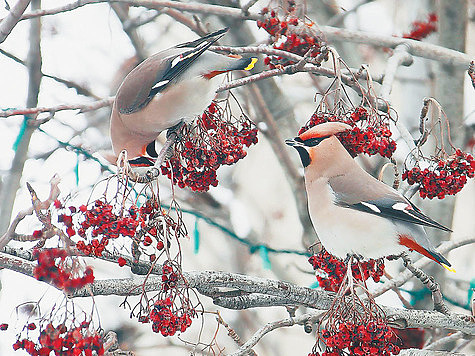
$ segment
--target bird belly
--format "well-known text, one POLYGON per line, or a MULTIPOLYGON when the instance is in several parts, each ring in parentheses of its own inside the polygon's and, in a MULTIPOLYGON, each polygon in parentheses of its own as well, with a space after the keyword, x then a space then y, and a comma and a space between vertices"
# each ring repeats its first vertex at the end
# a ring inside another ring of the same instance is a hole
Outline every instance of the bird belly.
POLYGON ((333 194, 330 188, 326 182, 321 182, 323 188, 318 190, 320 195, 312 197, 309 193, 309 211, 313 225, 323 246, 327 251, 340 258, 345 258, 347 254, 354 254, 359 255, 365 258, 378 258, 390 255, 396 255, 402 252, 405 248, 398 243, 398 236, 395 225, 391 221, 375 215, 335 205, 333 202, 333 194))
POLYGON ((121 117, 125 125, 132 131, 149 136, 152 134, 156 137, 163 131, 176 125, 183 120, 190 121, 195 117, 202 114, 214 97, 217 86, 210 80, 201 77, 197 77, 182 82, 172 86, 163 92, 158 94, 144 107, 139 111, 129 114, 122 114, 121 117))

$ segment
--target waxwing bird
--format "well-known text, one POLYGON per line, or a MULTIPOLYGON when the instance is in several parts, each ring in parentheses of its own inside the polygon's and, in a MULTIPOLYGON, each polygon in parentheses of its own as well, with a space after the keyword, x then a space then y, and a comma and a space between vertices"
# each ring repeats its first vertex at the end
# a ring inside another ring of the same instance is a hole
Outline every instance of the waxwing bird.
POLYGON ((258 59, 221 55, 207 49, 229 30, 226 28, 207 35, 194 41, 181 44, 158 53, 146 59, 128 74, 118 89, 113 105, 110 123, 110 132, 114 156, 107 157, 112 164, 122 150, 127 150, 130 166, 152 166, 157 155, 155 147, 155 140, 161 132, 175 126, 184 120, 190 120, 201 114, 211 102, 220 83, 213 79, 219 74, 235 70, 251 70, 258 59))
POLYGON ((328 252, 343 259, 349 254, 375 259, 386 256, 399 255, 407 249, 414 250, 431 259, 452 271, 450 263, 437 251, 429 240, 422 225, 436 228, 446 231, 452 231, 428 217, 396 190, 371 176, 356 163, 335 134, 352 129, 349 125, 337 122, 318 124, 293 139, 285 140, 287 144, 297 149, 304 167, 305 184, 307 193, 309 213, 314 227, 322 244, 328 252))

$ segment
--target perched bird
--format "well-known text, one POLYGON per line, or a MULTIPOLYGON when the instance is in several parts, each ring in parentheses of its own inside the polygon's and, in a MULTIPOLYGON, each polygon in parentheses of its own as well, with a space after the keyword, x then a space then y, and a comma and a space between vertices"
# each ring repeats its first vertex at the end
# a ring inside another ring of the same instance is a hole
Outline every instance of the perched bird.
POLYGON ((213 78, 219 74, 235 70, 251 70, 258 59, 254 58, 243 58, 239 56, 226 56, 209 51, 208 48, 226 33, 228 29, 224 28, 191 42, 181 44, 158 53, 146 59, 128 74, 118 89, 113 105, 110 123, 110 132, 114 156, 107 157, 112 164, 123 149, 127 150, 130 166, 152 166, 157 155, 155 147, 155 140, 161 132, 174 126, 185 120, 190 120, 202 113, 211 102, 219 85, 213 78))
POLYGON ((329 253, 344 259, 347 254, 376 259, 386 256, 399 255, 407 249, 414 250, 431 259, 452 271, 450 263, 436 251, 421 225, 433 227, 446 231, 452 231, 428 217, 396 190, 371 176, 356 163, 335 135, 352 128, 347 124, 335 122, 318 124, 295 138, 286 140, 287 144, 297 149, 304 167, 305 184, 307 193, 309 213, 314 227, 322 244, 329 253))

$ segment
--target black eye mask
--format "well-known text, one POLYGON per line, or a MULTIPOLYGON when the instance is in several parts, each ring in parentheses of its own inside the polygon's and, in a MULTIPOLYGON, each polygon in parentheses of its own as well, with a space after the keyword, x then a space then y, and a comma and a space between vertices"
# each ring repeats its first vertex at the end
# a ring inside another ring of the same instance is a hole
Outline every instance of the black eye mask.
POLYGON ((305 140, 303 140, 298 137, 297 137, 294 139, 295 141, 303 143, 304 145, 308 147, 312 147, 317 145, 325 139, 331 136, 323 136, 321 137, 313 138, 305 140))

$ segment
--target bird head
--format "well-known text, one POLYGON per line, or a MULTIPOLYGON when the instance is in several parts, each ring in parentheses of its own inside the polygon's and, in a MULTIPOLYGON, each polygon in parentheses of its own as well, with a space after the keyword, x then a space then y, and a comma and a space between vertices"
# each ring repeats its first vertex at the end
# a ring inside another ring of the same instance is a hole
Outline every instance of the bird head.
POLYGON ((292 139, 288 139, 284 142, 290 146, 294 147, 299 153, 303 166, 306 167, 310 165, 315 159, 319 158, 330 157, 335 151, 343 149, 346 153, 346 151, 335 135, 343 131, 351 130, 351 126, 341 122, 328 122, 314 126, 300 135, 292 139))

